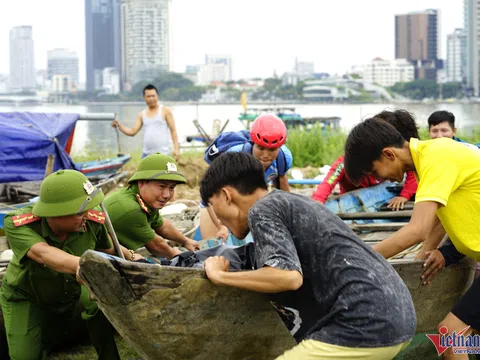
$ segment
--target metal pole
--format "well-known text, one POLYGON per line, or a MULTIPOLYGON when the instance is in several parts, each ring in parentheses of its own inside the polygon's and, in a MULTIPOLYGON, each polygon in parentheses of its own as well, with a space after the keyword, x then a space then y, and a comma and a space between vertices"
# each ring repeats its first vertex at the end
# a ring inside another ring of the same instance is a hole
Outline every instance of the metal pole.
POLYGON ((79 121, 85 120, 90 121, 111 121, 115 120, 116 114, 114 113, 87 113, 83 114, 79 114, 79 121))
POLYGON ((122 251, 121 250, 120 244, 116 235, 112 224, 105 206, 103 202, 100 205, 103 212, 104 212, 105 216, 105 221, 107 228, 108 231, 112 239, 113 243, 114 246, 117 253, 118 257, 125 259, 125 258, 122 251))

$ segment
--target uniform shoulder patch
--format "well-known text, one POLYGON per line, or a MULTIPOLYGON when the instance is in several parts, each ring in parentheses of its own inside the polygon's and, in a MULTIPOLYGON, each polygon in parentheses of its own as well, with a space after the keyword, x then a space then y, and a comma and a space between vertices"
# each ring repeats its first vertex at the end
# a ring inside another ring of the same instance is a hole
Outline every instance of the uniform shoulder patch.
POLYGON ((139 194, 135 194, 136 197, 138 202, 139 203, 142 210, 148 214, 150 214, 150 211, 145 204, 139 194))
POLYGON ((40 220, 42 218, 34 216, 33 213, 28 213, 26 214, 22 214, 14 216, 12 216, 12 220, 14 224, 15 227, 19 227, 27 224, 35 222, 40 220))
POLYGON ((105 220, 105 214, 106 213, 93 210, 89 210, 87 213, 88 217, 88 221, 89 220, 102 224, 104 224, 105 220))

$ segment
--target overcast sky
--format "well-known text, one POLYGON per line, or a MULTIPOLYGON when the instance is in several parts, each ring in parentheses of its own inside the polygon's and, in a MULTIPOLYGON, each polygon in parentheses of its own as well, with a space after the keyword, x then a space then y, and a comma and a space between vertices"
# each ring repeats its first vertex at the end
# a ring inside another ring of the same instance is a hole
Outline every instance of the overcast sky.
MULTIPOLYGON (((173 52, 173 71, 183 72, 187 64, 202 64, 206 53, 231 54, 233 58, 233 78, 261 76, 270 76, 274 69, 280 74, 293 68, 295 56, 304 61, 314 61, 316 72, 343 73, 353 65, 365 63, 377 56, 388 59, 394 58, 394 15, 433 7, 441 10, 441 41, 442 56, 445 57, 446 45, 446 34, 463 25, 463 0, 295 0, 172 0, 173 52)), ((64 47, 76 51, 80 59, 80 79, 85 80, 85 33, 84 0, 26 0, 16 1, 0 0, 0 51, 4 54, 0 58, 0 73, 9 73, 9 29, 17 25, 32 25, 35 48, 35 64, 37 69, 46 69, 47 50, 58 47, 64 47)))

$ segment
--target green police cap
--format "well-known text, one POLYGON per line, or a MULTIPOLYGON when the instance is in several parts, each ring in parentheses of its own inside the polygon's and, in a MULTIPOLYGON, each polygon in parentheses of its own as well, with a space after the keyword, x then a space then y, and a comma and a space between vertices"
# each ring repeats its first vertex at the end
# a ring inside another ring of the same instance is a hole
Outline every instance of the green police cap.
POLYGON ((103 201, 104 197, 102 190, 93 186, 84 174, 75 170, 60 170, 44 178, 41 185, 39 201, 35 203, 32 211, 35 216, 42 217, 50 217, 72 215, 84 212, 97 206, 103 201))
POLYGON ((179 172, 175 161, 172 157, 158 153, 147 156, 141 160, 137 169, 133 176, 129 179, 129 183, 140 180, 162 180, 173 181, 185 184, 187 181, 183 174, 179 172))

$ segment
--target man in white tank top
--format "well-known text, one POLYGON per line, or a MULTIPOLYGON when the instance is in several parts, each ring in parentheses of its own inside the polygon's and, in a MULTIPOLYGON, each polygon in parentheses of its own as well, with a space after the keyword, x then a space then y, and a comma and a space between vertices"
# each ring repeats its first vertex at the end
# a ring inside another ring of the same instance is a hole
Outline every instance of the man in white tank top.
POLYGON ((179 157, 179 147, 177 134, 174 120, 170 109, 158 103, 158 92, 155 86, 149 84, 144 88, 143 93, 147 108, 138 114, 135 124, 131 129, 120 124, 118 120, 112 121, 112 126, 117 128, 128 136, 134 136, 139 132, 142 127, 145 127, 144 136, 144 141, 142 153, 142 157, 156 153, 162 153, 166 155, 171 155, 178 161, 179 157), (170 154, 170 136, 173 142, 173 152, 170 154))

